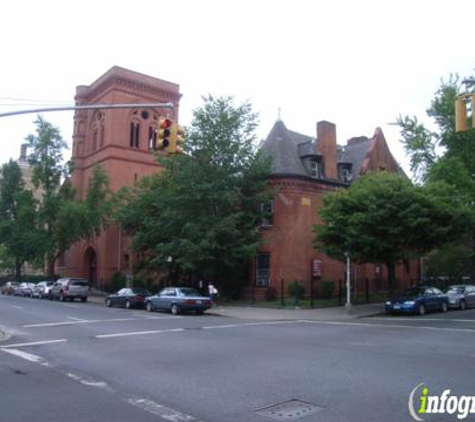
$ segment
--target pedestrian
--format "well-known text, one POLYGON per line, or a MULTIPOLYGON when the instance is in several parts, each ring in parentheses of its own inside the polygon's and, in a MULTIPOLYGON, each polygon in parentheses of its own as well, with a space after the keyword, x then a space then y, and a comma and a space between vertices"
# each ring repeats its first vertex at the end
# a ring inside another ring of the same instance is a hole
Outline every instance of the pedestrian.
POLYGON ((216 287, 211 283, 209 283, 208 288, 209 296, 213 302, 216 302, 218 295, 218 291, 216 287))

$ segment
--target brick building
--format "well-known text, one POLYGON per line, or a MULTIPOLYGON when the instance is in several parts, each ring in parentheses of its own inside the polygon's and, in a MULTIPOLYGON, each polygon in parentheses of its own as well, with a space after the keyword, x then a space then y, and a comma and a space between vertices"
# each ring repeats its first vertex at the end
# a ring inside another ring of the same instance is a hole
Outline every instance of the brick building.
MULTIPOLYGON (((379 127, 372 138, 362 137, 350 139, 345 147, 337 145, 335 125, 325 121, 317 122, 316 138, 310 137, 288 130, 283 122, 278 120, 261 147, 274 158, 270 183, 279 190, 270 208, 270 217, 263 221, 263 234, 265 242, 261 248, 253 269, 255 285, 254 293, 258 297, 264 297, 267 289, 272 286, 279 295, 283 286, 285 294, 288 290, 288 284, 296 280, 301 281, 309 293, 312 277, 314 281, 314 288, 318 288, 320 281, 330 280, 336 282, 345 279, 345 265, 313 249, 314 234, 312 230, 313 225, 319 221, 317 210, 322 204, 323 197, 326 193, 349 186, 352 180, 372 170, 383 170, 394 172, 402 171, 391 154, 382 131, 379 127)), ((368 285, 371 292, 386 289, 387 274, 384 265, 351 265, 351 282, 356 291, 363 292, 368 285)), ((419 279, 419 266, 417 262, 407 262, 397 266, 397 278, 401 285, 406 285, 419 279)))
MULTIPOLYGON (((113 67, 90 85, 76 87, 75 104, 162 103, 172 102, 174 109, 120 109, 76 110, 74 117, 72 156, 75 165, 71 183, 77 191, 79 197, 84 198, 93 167, 99 163, 109 175, 111 189, 115 191, 124 186, 130 186, 141 177, 160 170, 151 150, 151 143, 157 126, 159 114, 178 120, 179 101, 181 96, 178 85, 118 67, 113 67)), ((62 274, 87 277, 92 284, 100 287, 109 282, 113 274, 119 272, 123 274, 130 273, 134 259, 129 250, 129 240, 116 225, 111 225, 92 243, 81 242, 74 245, 57 261, 57 271, 62 274)))
MULTIPOLYGON (((295 280, 308 284, 314 272, 319 273, 320 279, 337 281, 344 278, 344 266, 313 249, 313 224, 318 222, 317 207, 321 205, 323 195, 333 190, 347 187, 354 178, 371 170, 401 171, 391 154, 381 130, 377 129, 373 138, 362 137, 350 139, 344 148, 337 145, 335 124, 327 122, 318 122, 316 139, 288 130, 282 121, 277 121, 261 147, 275 158, 270 183, 278 188, 278 193, 271 206, 272 210, 263 227, 265 242, 253 266, 251 278, 262 297, 270 286, 280 293, 282 279, 287 293, 287 284, 295 280)), ((80 197, 84 198, 93 166, 100 163, 109 175, 112 190, 131 185, 141 177, 161 170, 152 153, 150 142, 156 128, 159 115, 168 115, 177 122, 180 96, 178 85, 118 67, 113 67, 89 86, 78 86, 75 99, 78 104, 133 103, 170 102, 174 104, 174 110, 126 109, 79 110, 75 111, 72 154, 75 166, 71 181, 80 197)), ((130 241, 116 225, 111 225, 92 243, 81 242, 72 246, 57 262, 57 271, 61 274, 87 277, 93 285, 101 287, 109 283, 114 273, 130 274, 135 257, 129 249, 130 241)), ((382 287, 386 276, 384 267, 371 265, 352 266, 352 280, 371 280, 373 291, 382 287)), ((397 268, 397 277, 405 283, 418 279, 419 268, 412 263, 397 268)))

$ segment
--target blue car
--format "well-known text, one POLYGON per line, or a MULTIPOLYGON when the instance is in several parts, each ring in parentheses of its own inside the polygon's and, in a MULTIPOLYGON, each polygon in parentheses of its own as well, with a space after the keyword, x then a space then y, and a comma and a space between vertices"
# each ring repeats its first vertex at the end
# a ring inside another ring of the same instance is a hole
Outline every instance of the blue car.
POLYGON ((393 299, 386 302, 385 307, 387 313, 415 313, 423 316, 427 311, 435 310, 445 312, 448 310, 448 296, 438 289, 434 287, 424 286, 418 286, 406 289, 404 296, 393 299))

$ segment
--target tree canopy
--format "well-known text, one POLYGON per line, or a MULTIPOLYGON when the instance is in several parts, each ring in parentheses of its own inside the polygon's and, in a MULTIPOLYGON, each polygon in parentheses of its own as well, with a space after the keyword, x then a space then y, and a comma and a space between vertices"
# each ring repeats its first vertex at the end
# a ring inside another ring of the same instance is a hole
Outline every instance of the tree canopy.
POLYGON ((259 225, 260 217, 260 205, 271 197, 267 182, 270 169, 270 160, 257 152, 255 146, 257 117, 249 103, 235 105, 231 97, 215 97, 209 96, 204 99, 204 105, 194 111, 191 126, 186 129, 186 154, 158 158, 164 169, 161 173, 144 179, 125 195, 127 200, 118 212, 118 218, 124 230, 133 235, 131 247, 143 257, 140 268, 146 273, 171 267, 175 278, 185 274, 191 274, 221 283, 235 279, 248 269, 249 259, 256 254, 260 241, 259 225))
MULTIPOLYGON (((464 256, 471 255, 471 264, 467 270, 471 272, 472 280, 475 280, 475 213, 471 210, 475 201, 475 129, 462 132, 455 132, 455 109, 454 104, 457 97, 462 94, 474 94, 475 84, 467 85, 456 75, 451 75, 447 81, 442 81, 427 111, 427 115, 432 121, 430 128, 418 121, 417 117, 401 116, 397 119, 401 129, 402 141, 411 161, 411 168, 420 182, 428 185, 441 181, 445 183, 452 199, 452 206, 464 208, 465 236, 461 236, 460 241, 454 246, 455 250, 459 250, 459 246, 465 246, 466 250, 464 256), (466 244, 465 240, 468 236, 471 240, 466 244)), ((471 119, 473 111, 467 115, 467 119, 471 119)))
POLYGON ((460 231, 461 220, 460 216, 447 200, 445 186, 434 184, 431 189, 415 186, 403 175, 380 172, 373 172, 359 178, 347 189, 342 189, 325 196, 323 206, 319 211, 323 224, 313 226, 316 236, 314 244, 316 248, 337 259, 343 260, 345 253, 349 253, 352 260, 361 263, 384 263, 388 269, 388 281, 391 289, 395 284, 395 266, 398 261, 418 257, 457 235, 460 231))
POLYGON ((72 166, 71 162, 64 162, 63 152, 67 147, 66 142, 62 139, 59 130, 40 116, 36 119, 36 134, 30 134, 26 139, 31 150, 28 160, 32 174, 32 182, 42 195, 38 209, 40 227, 44 229, 44 243, 45 253, 48 264, 48 275, 53 277, 55 260, 74 243, 84 239, 89 239, 100 232, 105 222, 110 209, 108 177, 100 167, 96 166, 93 170, 85 199, 76 198, 76 194, 69 181, 72 166))

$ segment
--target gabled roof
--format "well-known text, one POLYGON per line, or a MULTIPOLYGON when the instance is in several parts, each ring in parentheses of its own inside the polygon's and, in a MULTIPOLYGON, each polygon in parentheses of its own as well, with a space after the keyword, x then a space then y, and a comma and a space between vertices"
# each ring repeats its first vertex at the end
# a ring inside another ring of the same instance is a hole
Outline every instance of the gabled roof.
POLYGON ((299 150, 299 140, 302 141, 302 138, 294 135, 289 131, 281 120, 277 120, 271 131, 262 145, 261 149, 273 157, 273 163, 272 174, 290 175, 309 176, 301 161, 299 150))

